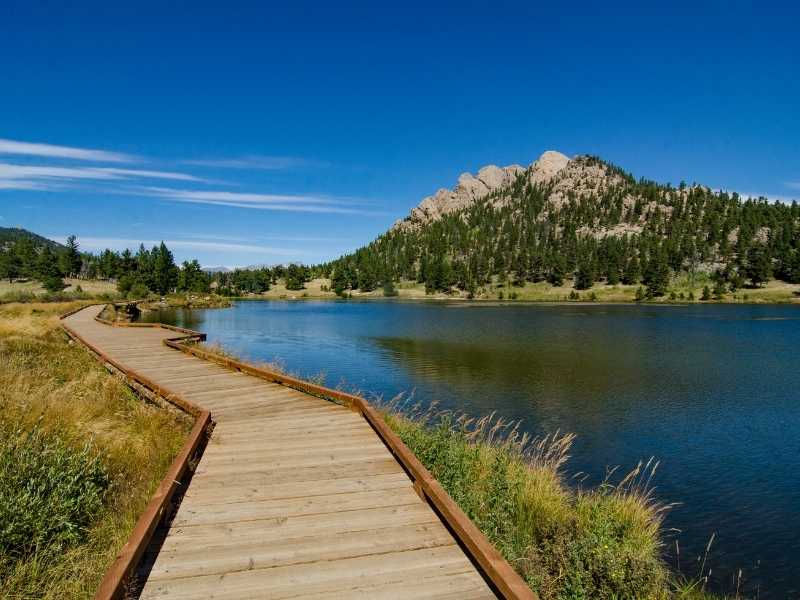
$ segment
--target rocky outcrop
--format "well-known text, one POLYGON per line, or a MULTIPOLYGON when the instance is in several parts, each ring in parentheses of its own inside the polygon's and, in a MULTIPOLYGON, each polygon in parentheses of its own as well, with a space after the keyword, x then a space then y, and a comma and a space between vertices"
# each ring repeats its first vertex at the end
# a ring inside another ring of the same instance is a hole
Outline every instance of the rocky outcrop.
POLYGON ((474 176, 467 172, 460 176, 456 186, 451 190, 443 188, 439 190, 432 196, 426 197, 410 214, 407 218, 396 222, 392 228, 414 228, 439 219, 446 214, 461 211, 492 192, 511 185, 519 175, 528 172, 531 183, 540 183, 550 181, 569 164, 569 158, 559 152, 547 151, 527 168, 517 165, 502 167, 491 165, 484 167, 474 176))

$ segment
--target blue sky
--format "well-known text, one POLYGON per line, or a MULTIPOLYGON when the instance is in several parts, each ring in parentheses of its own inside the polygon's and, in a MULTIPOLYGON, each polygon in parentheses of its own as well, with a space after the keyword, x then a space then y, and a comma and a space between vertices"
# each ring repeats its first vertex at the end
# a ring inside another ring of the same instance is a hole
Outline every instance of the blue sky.
POLYGON ((190 3, 54 3, 5 1, 0 6, 0 226, 21 226, 58 239, 74 232, 87 250, 166 240, 179 259, 198 257, 205 266, 328 260, 368 242, 437 188, 452 186, 459 174, 489 164, 531 163, 546 149, 599 155, 640 176, 676 183, 683 180, 779 199, 800 197, 800 14, 797 3, 666 3, 658 8, 612 3, 361 3, 190 3))

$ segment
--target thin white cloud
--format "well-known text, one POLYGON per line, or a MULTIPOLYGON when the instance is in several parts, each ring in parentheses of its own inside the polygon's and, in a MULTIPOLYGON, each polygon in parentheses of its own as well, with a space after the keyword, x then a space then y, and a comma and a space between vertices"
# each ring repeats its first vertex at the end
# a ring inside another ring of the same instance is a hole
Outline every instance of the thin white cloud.
POLYGON ((800 190, 800 182, 796 181, 789 181, 784 183, 785 186, 791 189, 800 190))
POLYGON ((120 163, 135 162, 138 158, 125 154, 100 150, 80 148, 39 143, 24 142, 0 138, 0 154, 4 154, 59 158, 100 162, 107 162, 120 163))
POLYGON ((19 180, 11 180, 5 181, 0 178, 0 190, 12 190, 35 191, 41 191, 50 190, 56 187, 49 184, 33 181, 19 180))
POLYGON ((125 177, 154 178, 159 179, 185 181, 202 182, 209 182, 206 179, 184 173, 177 172, 131 169, 109 168, 98 168, 97 171, 125 177))
MULTIPOLYGON (((172 180, 198 182, 204 182, 204 179, 184 173, 165 171, 129 169, 105 167, 73 167, 24 165, 7 163, 0 163, 0 182, 5 181, 21 180, 26 181, 63 179, 61 180, 114 180, 135 178, 172 180)), ((26 189, 17 187, 12 189, 26 189)))
POLYGON ((197 233, 197 234, 178 232, 167 232, 166 235, 174 235, 181 239, 185 239, 192 240, 197 239, 227 242, 240 242, 244 243, 276 241, 303 242, 340 243, 350 242, 349 238, 340 237, 300 236, 290 236, 270 235, 254 237, 255 236, 237 236, 221 235, 213 233, 197 233))
POLYGON ((33 179, 116 179, 118 177, 112 173, 108 173, 92 168, 74 167, 42 166, 35 166, 0 163, 0 180, 33 179))
POLYGON ((295 212, 368 215, 378 213, 348 206, 349 202, 324 196, 250 193, 242 193, 219 190, 212 191, 181 190, 170 188, 151 187, 140 190, 139 194, 147 196, 153 196, 177 202, 265 210, 295 212))
POLYGON ((216 168, 246 169, 259 170, 285 170, 289 169, 323 167, 330 166, 327 162, 294 157, 280 156, 266 156, 253 155, 237 158, 209 159, 190 159, 181 161, 182 164, 216 168))
POLYGON ((148 187, 143 190, 153 195, 178 200, 187 201, 231 203, 259 205, 276 203, 287 204, 297 203, 302 204, 335 204, 338 202, 326 196, 285 194, 273 194, 238 192, 231 192, 223 190, 208 191, 192 190, 182 190, 170 188, 154 187, 148 187))
MULTIPOLYGON (((292 256, 307 254, 307 250, 290 248, 263 246, 251 244, 231 243, 203 240, 182 240, 164 239, 164 243, 171 249, 181 249, 197 251, 211 251, 223 253, 242 253, 256 255, 292 256)), ((118 250, 130 249, 135 250, 142 244, 149 248, 160 244, 162 240, 143 240, 123 238, 88 237, 79 237, 78 241, 82 249, 89 250, 103 250, 107 248, 118 250)), ((67 236, 55 235, 49 238, 64 243, 67 236)))

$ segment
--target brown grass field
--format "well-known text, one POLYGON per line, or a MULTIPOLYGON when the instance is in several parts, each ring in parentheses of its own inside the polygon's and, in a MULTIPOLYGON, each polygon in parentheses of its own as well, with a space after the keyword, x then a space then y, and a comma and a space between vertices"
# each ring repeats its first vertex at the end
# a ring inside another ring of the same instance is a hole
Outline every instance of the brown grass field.
POLYGON ((18 500, 0 508, 5 526, 37 541, 36 548, 0 542, 0 597, 20 599, 90 598, 182 444, 192 424, 184 415, 151 405, 138 398, 118 379, 109 374, 86 350, 70 342, 58 325, 58 315, 80 304, 74 303, 0 304, 0 457, 15 456, 0 465, 0 495, 18 500), (100 494, 87 495, 88 480, 65 490, 64 478, 75 469, 81 477, 87 476, 81 461, 90 457, 100 494), (68 537, 52 529, 54 521, 74 525, 68 537), (13 481, 31 482, 36 493, 23 493, 13 481), (86 496, 96 500, 91 511, 79 511, 86 496))

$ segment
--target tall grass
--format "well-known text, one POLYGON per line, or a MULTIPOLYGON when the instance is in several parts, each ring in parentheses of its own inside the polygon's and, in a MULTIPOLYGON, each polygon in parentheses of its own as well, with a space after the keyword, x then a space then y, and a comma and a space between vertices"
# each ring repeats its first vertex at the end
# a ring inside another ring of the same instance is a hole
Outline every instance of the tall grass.
POLYGON ((32 427, 6 421, 0 424, 0 533, 0 553, 14 560, 24 559, 47 547, 55 552, 83 541, 91 521, 101 510, 110 481, 102 461, 88 441, 82 447, 68 436, 58 431, 46 432, 37 424, 32 427))
POLYGON ((669 506, 659 503, 653 495, 652 478, 658 469, 657 461, 642 462, 626 475, 610 474, 600 486, 587 489, 566 484, 563 471, 575 436, 559 433, 535 439, 520 433, 518 429, 491 416, 476 420, 432 411, 403 410, 394 402, 381 407, 386 421, 446 489, 451 496, 543 600, 568 599, 598 599, 602 600, 683 598, 697 600, 708 598, 698 580, 674 576, 663 560, 663 517, 669 506))
POLYGON ((50 598, 84 598, 92 596, 100 580, 129 535, 139 515, 180 448, 192 423, 188 417, 147 404, 135 396, 123 383, 106 372, 84 349, 70 343, 58 327, 57 315, 75 307, 77 303, 57 304, 28 303, 0 305, 0 508, 0 596, 17 599, 50 598))
POLYGON ((92 293, 81 291, 44 292, 38 293, 28 290, 11 290, 0 294, 0 304, 17 303, 62 303, 93 299, 101 301, 114 301, 118 295, 110 293, 92 293))

